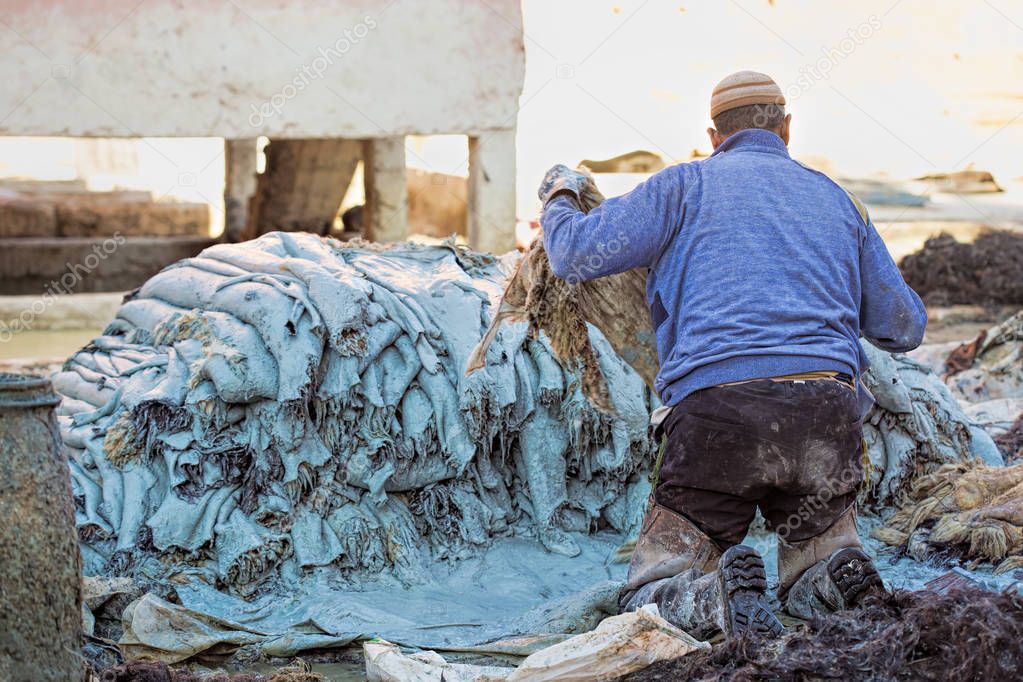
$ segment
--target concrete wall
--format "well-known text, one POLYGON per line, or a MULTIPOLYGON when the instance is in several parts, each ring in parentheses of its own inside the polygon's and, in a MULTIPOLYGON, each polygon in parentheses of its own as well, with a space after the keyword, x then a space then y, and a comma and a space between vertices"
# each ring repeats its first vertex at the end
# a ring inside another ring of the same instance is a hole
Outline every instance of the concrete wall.
POLYGON ((159 136, 220 136, 230 138, 384 137, 404 134, 469 133, 513 128, 523 80, 524 61, 520 0, 377 0, 373 1, 255 0, 210 3, 121 0, 0 0, 3 41, 0 64, 5 80, 0 99, 0 135, 52 135, 122 137, 159 136))

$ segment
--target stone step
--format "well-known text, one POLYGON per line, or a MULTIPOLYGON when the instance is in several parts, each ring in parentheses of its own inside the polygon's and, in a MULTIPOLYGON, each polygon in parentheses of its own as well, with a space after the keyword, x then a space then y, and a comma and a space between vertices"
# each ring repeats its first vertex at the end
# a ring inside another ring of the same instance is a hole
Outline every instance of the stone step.
POLYGON ((0 239, 0 295, 36 295, 130 290, 139 286, 165 266, 184 258, 193 256, 216 241, 207 237, 118 236, 105 238, 65 237, 0 239))

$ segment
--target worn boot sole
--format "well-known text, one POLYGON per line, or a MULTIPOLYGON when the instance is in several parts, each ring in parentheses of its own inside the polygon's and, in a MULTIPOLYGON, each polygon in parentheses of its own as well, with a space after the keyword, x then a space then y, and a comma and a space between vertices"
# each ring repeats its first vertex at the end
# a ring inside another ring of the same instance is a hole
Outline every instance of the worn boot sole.
POLYGON ((828 574, 842 596, 846 608, 853 608, 859 605, 868 594, 876 594, 883 593, 884 589, 880 576, 868 555, 858 548, 845 548, 833 554, 828 563, 828 574))
POLYGON ((748 633, 768 637, 779 637, 785 628, 774 614, 765 598, 766 586, 766 572, 763 560, 753 548, 743 545, 736 545, 725 552, 719 561, 719 576, 724 604, 727 637, 734 638, 748 633))

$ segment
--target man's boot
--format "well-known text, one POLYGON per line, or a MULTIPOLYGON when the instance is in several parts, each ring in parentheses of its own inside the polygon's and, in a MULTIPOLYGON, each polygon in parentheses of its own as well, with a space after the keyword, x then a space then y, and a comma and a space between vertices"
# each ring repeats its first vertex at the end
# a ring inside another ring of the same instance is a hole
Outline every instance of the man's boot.
POLYGON ((779 596, 788 614, 807 620, 814 615, 855 607, 869 594, 884 592, 884 586, 869 556, 863 551, 856 527, 856 515, 854 506, 846 510, 832 526, 821 534, 805 540, 791 543, 779 538, 778 560, 779 574, 779 596))
POLYGON ((781 635, 783 628, 765 600, 766 576, 762 558, 751 548, 738 544, 722 554, 715 543, 686 518, 663 506, 653 504, 648 510, 634 553, 627 583, 620 598, 621 611, 631 611, 650 603, 657 604, 662 617, 697 638, 704 639, 721 630, 730 638, 749 632, 773 636, 781 635))

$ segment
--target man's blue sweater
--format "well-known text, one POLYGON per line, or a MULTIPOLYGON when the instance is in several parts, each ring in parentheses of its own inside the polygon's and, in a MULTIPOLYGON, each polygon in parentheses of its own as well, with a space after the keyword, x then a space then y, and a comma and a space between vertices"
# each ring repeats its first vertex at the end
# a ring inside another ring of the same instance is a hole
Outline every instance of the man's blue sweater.
POLYGON ((769 131, 753 129, 732 134, 706 159, 667 167, 624 196, 609 199, 586 215, 566 196, 554 198, 542 215, 544 242, 554 274, 570 281, 586 280, 641 267, 649 268, 646 290, 661 364, 655 387, 665 405, 675 405, 692 392, 723 383, 831 369, 857 378, 868 366, 858 340, 861 336, 888 351, 909 351, 922 341, 927 315, 920 298, 908 287, 862 206, 829 178, 792 160, 782 139, 769 131))

